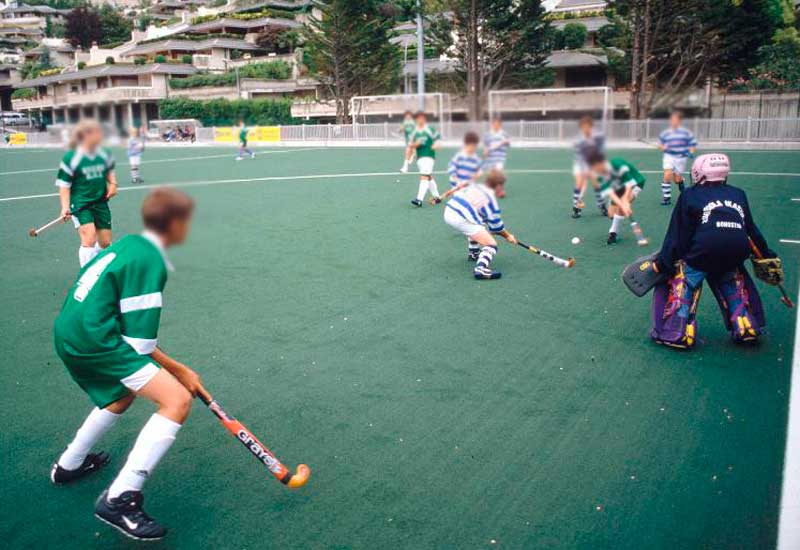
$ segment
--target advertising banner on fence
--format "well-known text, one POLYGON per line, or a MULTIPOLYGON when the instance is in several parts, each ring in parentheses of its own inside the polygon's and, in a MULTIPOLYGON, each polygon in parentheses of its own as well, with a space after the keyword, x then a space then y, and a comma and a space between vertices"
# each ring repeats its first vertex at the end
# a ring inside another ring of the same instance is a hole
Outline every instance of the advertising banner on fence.
MULTIPOLYGON (((280 127, 274 126, 256 126, 248 129, 248 136, 247 138, 249 142, 276 142, 280 141, 280 127)), ((216 127, 214 130, 214 141, 220 143, 238 143, 239 129, 234 127, 216 127)))
POLYGON ((11 145, 27 145, 27 134, 23 133, 14 133, 10 134, 8 142, 11 145))

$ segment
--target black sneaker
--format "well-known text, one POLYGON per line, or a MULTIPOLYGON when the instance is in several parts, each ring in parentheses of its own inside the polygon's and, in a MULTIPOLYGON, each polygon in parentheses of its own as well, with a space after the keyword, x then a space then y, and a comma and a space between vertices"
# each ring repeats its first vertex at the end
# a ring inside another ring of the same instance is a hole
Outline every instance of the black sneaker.
POLYGON ((493 280, 500 279, 503 275, 499 272, 493 271, 489 268, 485 267, 476 267, 473 272, 475 279, 482 280, 493 280))
POLYGON ((417 199, 413 199, 412 201, 411 199, 411 204, 417 207, 422 207, 423 204, 422 201, 421 201, 417 199))
POLYGON ((100 495, 95 505, 95 516, 102 521, 114 527, 130 538, 138 540, 157 540, 163 538, 166 534, 167 530, 148 515, 143 509, 144 496, 138 491, 126 491, 116 498, 109 500, 107 490, 100 495))
POLYGON ((669 206, 671 203, 671 199, 669 198, 662 198, 661 202, 659 203, 663 206, 669 206))
POLYGON ((576 207, 573 207, 573 211, 571 216, 573 219, 577 219, 581 217, 581 209, 576 207))
POLYGON ((50 475, 51 481, 55 484, 64 484, 72 482, 82 478, 106 466, 110 461, 109 453, 103 452, 91 453, 87 455, 83 462, 77 469, 69 470, 62 467, 56 462, 52 467, 50 475))
POLYGON ((617 243, 618 241, 617 237, 617 233, 613 232, 609 232, 607 242, 608 245, 612 245, 617 243))

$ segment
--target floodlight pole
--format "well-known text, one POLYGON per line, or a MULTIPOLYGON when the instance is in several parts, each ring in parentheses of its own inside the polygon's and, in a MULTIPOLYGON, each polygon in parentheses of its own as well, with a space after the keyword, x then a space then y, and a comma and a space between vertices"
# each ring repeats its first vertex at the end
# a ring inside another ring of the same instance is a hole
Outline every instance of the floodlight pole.
POLYGON ((425 57, 424 50, 423 27, 422 9, 420 0, 416 1, 417 12, 416 16, 417 32, 417 60, 418 64, 417 71, 417 87, 419 110, 424 111, 425 105, 424 97, 425 91, 425 82, 424 61, 425 57))

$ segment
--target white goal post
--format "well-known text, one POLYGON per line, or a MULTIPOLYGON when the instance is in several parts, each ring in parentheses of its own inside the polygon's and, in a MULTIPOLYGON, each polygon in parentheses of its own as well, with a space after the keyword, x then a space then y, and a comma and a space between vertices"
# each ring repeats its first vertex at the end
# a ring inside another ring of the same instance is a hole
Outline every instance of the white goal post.
POLYGON ((356 124, 364 124, 402 119, 403 113, 408 110, 415 112, 422 110, 428 114, 432 121, 444 129, 450 125, 452 114, 452 101, 449 93, 426 93, 421 96, 417 94, 400 94, 365 96, 353 96, 350 101, 350 111, 352 122, 356 124))
POLYGON ((589 114, 602 123, 604 130, 607 124, 613 117, 613 92, 610 87, 600 86, 593 87, 559 88, 509 90, 490 91, 488 98, 489 115, 493 117, 510 118, 514 117, 524 119, 533 116, 545 117, 549 114, 555 113, 562 118, 575 118, 589 114))

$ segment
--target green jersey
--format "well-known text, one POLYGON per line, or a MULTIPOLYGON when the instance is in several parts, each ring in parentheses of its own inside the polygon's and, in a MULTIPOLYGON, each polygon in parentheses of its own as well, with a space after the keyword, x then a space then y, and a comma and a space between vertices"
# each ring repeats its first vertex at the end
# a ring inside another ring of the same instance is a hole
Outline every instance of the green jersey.
POLYGON ((425 158, 423 157, 435 158, 436 154, 435 150, 433 146, 437 141, 441 139, 441 134, 429 125, 427 125, 421 129, 416 127, 411 137, 411 141, 420 145, 416 148, 416 153, 418 158, 425 158))
POLYGON ((140 356, 152 353, 156 346, 162 303, 162 293, 167 280, 168 263, 157 236, 146 232, 141 235, 126 236, 101 252, 83 268, 77 280, 68 293, 54 327, 56 350, 70 367, 69 361, 80 363, 82 369, 102 369, 115 365, 140 362, 140 356))
POLYGON ((244 126, 240 128, 239 133, 239 140, 242 144, 247 142, 248 130, 249 132, 248 127, 244 126))
POLYGON ((56 182, 57 186, 70 188, 70 198, 73 209, 102 198, 106 192, 108 174, 113 171, 115 164, 110 152, 106 148, 99 147, 92 155, 79 148, 67 152, 62 159, 59 169, 56 182))
POLYGON ((602 194, 607 195, 613 192, 620 192, 629 187, 637 186, 643 188, 645 184, 645 178, 634 165, 620 158, 611 158, 607 164, 607 174, 597 176, 602 194))
POLYGON ((412 134, 413 134, 416 128, 415 122, 411 119, 407 120, 404 120, 401 127, 404 137, 406 144, 410 142, 412 134))

